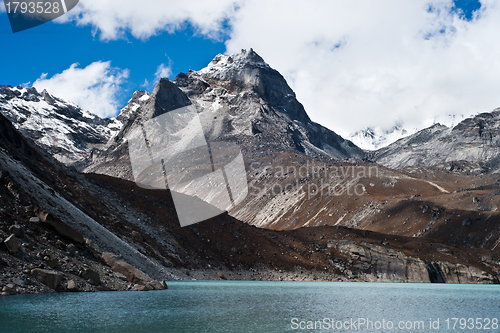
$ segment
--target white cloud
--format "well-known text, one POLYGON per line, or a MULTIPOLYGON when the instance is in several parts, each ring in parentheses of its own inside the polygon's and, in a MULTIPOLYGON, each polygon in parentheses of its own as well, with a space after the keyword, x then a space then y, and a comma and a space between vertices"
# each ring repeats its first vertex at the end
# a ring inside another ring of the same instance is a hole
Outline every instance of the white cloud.
POLYGON ((47 73, 42 74, 32 85, 39 91, 45 89, 53 95, 67 100, 79 105, 82 109, 87 110, 102 117, 108 117, 116 115, 118 108, 118 95, 120 91, 120 86, 128 76, 128 70, 122 70, 111 67, 110 62, 103 62, 99 61, 91 64, 84 68, 79 68, 77 63, 73 64, 61 73, 55 74, 51 78, 47 78, 47 73))
POLYGON ((231 28, 227 42, 227 53, 239 52, 243 48, 253 47, 268 63, 283 74, 314 121, 319 122, 345 136, 365 126, 391 127, 397 121, 411 127, 421 128, 450 114, 468 115, 500 106, 500 34, 500 4, 493 0, 483 0, 479 17, 469 22, 462 20, 455 14, 450 14, 453 0, 430 0, 330 1, 314 0, 306 1, 276 0, 270 1, 242 0, 235 6, 232 1, 209 2, 205 1, 188 2, 145 1, 138 5, 136 1, 114 0, 88 0, 80 3, 74 17, 79 24, 92 25, 103 39, 118 38, 128 31, 137 38, 147 38, 162 31, 174 31, 187 21, 197 27, 199 33, 212 37, 219 36, 223 20, 227 19, 231 28), (435 10, 428 12, 430 2, 435 10))
POLYGON ((146 39, 163 31, 172 32, 182 27, 186 22, 190 22, 197 30, 201 34, 216 38, 220 37, 220 32, 224 19, 234 11, 234 0, 219 0, 215 1, 197 0, 188 1, 168 0, 144 0, 140 1, 122 0, 86 0, 81 2, 63 18, 67 20, 76 20, 79 25, 89 25, 93 27, 95 32, 100 34, 100 38, 104 40, 116 39, 122 37, 126 32, 130 32, 135 38, 146 39))
POLYGON ((155 73, 155 81, 153 82, 157 83, 161 78, 167 78, 171 76, 172 74, 172 70, 171 65, 168 65, 168 66, 162 63, 157 67, 157 71, 155 73))
POLYGON ((428 1, 353 1, 335 2, 313 1, 284 4, 280 2, 268 2, 265 9, 255 1, 248 1, 232 20, 234 29, 227 45, 228 53, 237 52, 243 47, 251 46, 285 76, 312 118, 343 135, 347 135, 365 126, 391 127, 397 121, 420 128, 447 114, 468 114, 490 110, 500 105, 498 90, 500 86, 500 39, 497 33, 500 28, 500 11, 495 2, 486 3, 479 19, 468 23, 449 13, 451 1, 434 1, 434 7, 441 11, 428 12, 428 1), (423 37, 433 35, 427 40, 423 37), (439 33, 445 27, 445 33, 439 33))
POLYGON ((4 2, 1 0, 0 1, 0 13, 6 12, 6 10, 4 2))

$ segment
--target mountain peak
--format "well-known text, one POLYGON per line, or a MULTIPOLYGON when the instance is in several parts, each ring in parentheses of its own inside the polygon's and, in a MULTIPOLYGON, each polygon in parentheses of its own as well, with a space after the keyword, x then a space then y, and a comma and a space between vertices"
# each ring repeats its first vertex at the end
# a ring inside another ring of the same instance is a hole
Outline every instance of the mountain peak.
POLYGON ((191 104, 191 102, 187 96, 172 82, 167 78, 162 78, 155 87, 151 95, 150 103, 149 101, 147 105, 150 105, 150 115, 148 119, 151 119, 162 114, 191 104))
POLYGON ((246 49, 242 49, 240 53, 238 54, 227 55, 219 54, 210 62, 208 66, 200 71, 200 73, 208 73, 212 71, 225 70, 236 67, 238 68, 247 67, 269 67, 262 57, 257 54, 251 47, 248 51, 246 49))

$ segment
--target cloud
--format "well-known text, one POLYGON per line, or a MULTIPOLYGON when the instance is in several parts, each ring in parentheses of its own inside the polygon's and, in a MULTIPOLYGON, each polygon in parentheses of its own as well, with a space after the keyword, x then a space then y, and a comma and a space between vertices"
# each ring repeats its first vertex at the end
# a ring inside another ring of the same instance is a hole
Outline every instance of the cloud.
POLYGON ((153 82, 157 82, 162 78, 167 78, 171 76, 172 75, 172 71, 171 64, 169 65, 168 66, 162 63, 157 67, 157 71, 155 73, 155 81, 153 82))
POLYGON ((173 32, 187 22, 196 27, 198 33, 213 38, 225 36, 227 53, 237 53, 243 48, 253 48, 272 66, 283 74, 314 121, 318 122, 345 136, 365 126, 391 127, 397 122, 413 127, 422 128, 450 114, 469 115, 482 111, 488 111, 500 105, 498 90, 500 86, 500 4, 493 0, 483 0, 479 10, 465 17, 451 0, 432 0, 328 1, 316 0, 304 1, 278 0, 262 2, 257 0, 206 2, 170 2, 149 0, 138 5, 136 1, 122 0, 89 0, 80 3, 72 18, 80 25, 91 25, 102 39, 120 38, 127 32, 138 38, 144 39, 164 31, 173 32))
POLYGON ((6 12, 6 10, 4 2, 1 0, 0 1, 0 13, 6 12))
POLYGON ((111 40, 123 37, 128 31, 137 39, 146 39, 152 36, 165 31, 171 33, 183 27, 187 22, 192 24, 199 34, 205 35, 211 38, 219 38, 224 34, 222 30, 224 21, 235 9, 234 0, 219 0, 215 1, 195 0, 190 1, 156 0, 133 1, 129 0, 86 0, 79 3, 68 15, 64 16, 64 20, 75 20, 79 26, 91 25, 94 29, 94 33, 99 35, 102 40, 111 40))
POLYGON ((77 63, 73 64, 61 73, 56 74, 49 78, 47 73, 42 74, 32 85, 39 91, 45 89, 50 93, 56 96, 72 102, 84 109, 103 117, 108 117, 116 115, 118 108, 118 97, 120 90, 120 85, 124 83, 129 74, 128 70, 121 70, 116 68, 112 68, 110 62, 103 62, 99 61, 91 64, 84 68, 79 68, 77 63))
POLYGON ((295 2, 286 6, 277 2, 268 2, 265 9, 255 1, 248 1, 236 14, 232 20, 233 31, 227 43, 227 53, 238 52, 241 48, 251 46, 285 76, 312 118, 345 136, 365 126, 391 127, 398 121, 408 126, 421 128, 449 114, 469 114, 491 110, 500 105, 498 90, 500 83, 500 41, 497 32, 500 28, 500 11, 496 2, 484 2, 481 9, 471 21, 460 19, 459 14, 452 11, 453 1, 433 1, 431 11, 428 1, 363 1, 327 2, 319 1, 295 2))

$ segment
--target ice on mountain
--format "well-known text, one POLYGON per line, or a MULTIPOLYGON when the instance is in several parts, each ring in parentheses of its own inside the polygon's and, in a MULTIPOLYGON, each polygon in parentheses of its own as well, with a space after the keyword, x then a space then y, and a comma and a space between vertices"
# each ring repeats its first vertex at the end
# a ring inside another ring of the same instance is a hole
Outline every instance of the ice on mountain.
POLYGON ((148 94, 146 94, 139 98, 139 101, 143 101, 142 102, 146 101, 150 99, 150 95, 148 94))

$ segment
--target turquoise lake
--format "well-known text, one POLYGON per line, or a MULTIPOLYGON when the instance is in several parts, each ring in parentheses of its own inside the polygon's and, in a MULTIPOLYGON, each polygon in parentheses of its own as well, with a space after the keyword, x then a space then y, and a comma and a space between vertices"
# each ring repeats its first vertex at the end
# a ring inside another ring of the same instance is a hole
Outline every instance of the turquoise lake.
POLYGON ((498 321, 500 317, 500 285, 407 284, 385 283, 221 281, 185 281, 169 283, 169 289, 164 291, 134 292, 67 293, 6 297, 0 299, 0 332, 52 332, 124 333, 163 332, 324 332, 500 332, 498 321))

